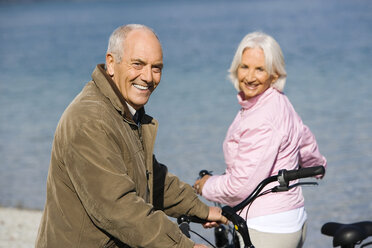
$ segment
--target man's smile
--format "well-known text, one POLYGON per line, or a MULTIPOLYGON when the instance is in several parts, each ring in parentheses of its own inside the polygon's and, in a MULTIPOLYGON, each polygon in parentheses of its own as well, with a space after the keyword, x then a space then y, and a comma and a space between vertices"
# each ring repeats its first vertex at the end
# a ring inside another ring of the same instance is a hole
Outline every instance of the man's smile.
POLYGON ((134 83, 131 85, 140 90, 149 90, 150 87, 147 85, 145 86, 134 83))

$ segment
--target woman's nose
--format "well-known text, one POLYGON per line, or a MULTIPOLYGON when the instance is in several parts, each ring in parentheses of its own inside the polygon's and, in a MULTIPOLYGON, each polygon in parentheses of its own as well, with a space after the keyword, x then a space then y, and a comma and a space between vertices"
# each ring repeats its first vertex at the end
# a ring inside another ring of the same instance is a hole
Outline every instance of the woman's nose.
POLYGON ((256 79, 255 75, 254 70, 248 70, 246 75, 245 77, 247 81, 251 82, 256 80, 256 79))

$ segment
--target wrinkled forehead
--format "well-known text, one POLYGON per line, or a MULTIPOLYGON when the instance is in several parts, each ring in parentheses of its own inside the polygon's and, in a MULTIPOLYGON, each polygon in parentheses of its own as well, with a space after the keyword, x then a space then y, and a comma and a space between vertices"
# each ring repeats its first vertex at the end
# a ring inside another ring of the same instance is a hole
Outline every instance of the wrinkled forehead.
POLYGON ((162 49, 160 42, 156 36, 152 31, 145 29, 137 29, 131 31, 124 42, 124 57, 128 58, 132 58, 136 57, 144 59, 150 62, 161 62, 163 58, 162 49))

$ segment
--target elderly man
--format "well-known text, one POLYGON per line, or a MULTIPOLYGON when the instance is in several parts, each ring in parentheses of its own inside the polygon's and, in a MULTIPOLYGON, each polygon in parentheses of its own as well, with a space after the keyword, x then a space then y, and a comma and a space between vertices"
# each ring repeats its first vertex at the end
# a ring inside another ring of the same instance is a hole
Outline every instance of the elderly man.
POLYGON ((35 247, 90 247, 205 247, 195 244, 182 234, 178 227, 167 216, 176 217, 185 213, 209 220, 208 227, 213 226, 218 222, 226 222, 219 208, 209 207, 200 201, 191 187, 167 171, 166 167, 158 162, 153 154, 153 150, 158 122, 144 113, 144 106, 148 101, 151 94, 160 83, 163 64, 162 59, 162 49, 158 38, 151 29, 142 25, 132 24, 117 28, 110 37, 106 58, 106 66, 98 65, 92 75, 92 79, 66 109, 61 118, 56 130, 52 151, 47 184, 47 195, 45 207, 35 247))

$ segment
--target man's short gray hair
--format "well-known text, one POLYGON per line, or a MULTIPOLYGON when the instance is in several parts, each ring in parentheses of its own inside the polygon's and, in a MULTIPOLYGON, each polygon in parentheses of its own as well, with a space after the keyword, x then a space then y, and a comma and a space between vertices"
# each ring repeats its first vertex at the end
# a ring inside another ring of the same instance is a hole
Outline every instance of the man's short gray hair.
POLYGON ((242 40, 239 45, 237 49, 229 70, 229 77, 235 88, 240 92, 239 85, 239 81, 237 77, 237 71, 239 66, 241 62, 243 52, 248 48, 260 48, 263 50, 265 58, 266 69, 270 75, 274 75, 275 73, 278 75, 278 79, 271 86, 282 92, 285 86, 287 73, 286 74, 284 58, 282 51, 278 43, 270 36, 264 33, 260 32, 254 32, 246 35, 242 40))
POLYGON ((111 54, 112 54, 114 58, 116 63, 120 63, 124 54, 123 42, 124 42, 127 36, 132 30, 141 29, 145 29, 151 31, 158 38, 154 31, 150 28, 144 25, 140 24, 130 24, 122 26, 121 26, 114 30, 112 34, 110 36, 107 50, 106 54, 110 53, 111 54))

